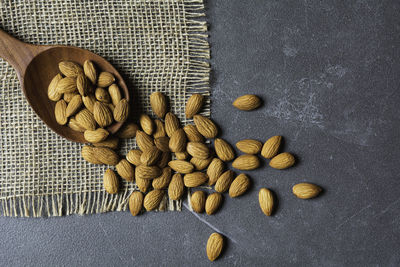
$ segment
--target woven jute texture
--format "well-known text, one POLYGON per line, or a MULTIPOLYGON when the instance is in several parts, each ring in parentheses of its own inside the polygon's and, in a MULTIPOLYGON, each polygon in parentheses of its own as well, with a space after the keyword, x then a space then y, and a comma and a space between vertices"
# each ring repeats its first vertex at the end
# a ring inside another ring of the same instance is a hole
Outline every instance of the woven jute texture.
MULTIPOLYGON (((120 1, 116 0, 99 1, 95 0, 0 0, 0 28, 23 41, 34 44, 59 44, 76 46, 87 49, 102 56, 111 62, 123 75, 134 92, 135 102, 145 112, 151 115, 149 96, 152 92, 159 91, 163 92, 169 97, 171 109, 181 120, 182 124, 188 123, 184 117, 184 104, 193 92, 199 92, 209 96, 209 46, 207 39, 207 28, 202 0, 161 0, 157 1, 143 0, 120 1)), ((84 161, 80 155, 82 145, 65 140, 47 128, 28 104, 21 90, 15 71, 8 63, 0 59, 0 204, 0 213, 6 216, 57 216, 73 214, 87 214, 126 209, 128 196, 135 189, 135 185, 124 182, 118 195, 109 195, 103 190, 102 179, 106 166, 93 165, 84 161)), ((165 198, 159 209, 179 210, 182 203, 171 201, 165 198)), ((120 151, 121 156, 136 146, 134 139, 123 141, 120 151)), ((209 115, 209 97, 207 101, 203 114, 209 115)))

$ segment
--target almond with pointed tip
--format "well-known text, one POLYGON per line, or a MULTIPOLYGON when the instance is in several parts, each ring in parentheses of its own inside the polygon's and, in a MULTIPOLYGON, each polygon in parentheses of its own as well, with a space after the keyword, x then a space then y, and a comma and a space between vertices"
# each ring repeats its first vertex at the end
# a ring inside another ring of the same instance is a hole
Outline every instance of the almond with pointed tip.
POLYGON ((165 95, 160 92, 155 92, 150 95, 150 104, 153 111, 156 115, 158 117, 162 119, 165 115, 167 111, 167 101, 165 95))
POLYGON ((231 184, 229 190, 229 195, 232 199, 233 198, 237 197, 243 194, 249 189, 250 185, 250 180, 247 175, 246 175, 242 173, 235 178, 231 184))
POLYGON ((199 172, 192 172, 194 173, 185 174, 184 179, 184 185, 187 187, 196 187, 201 185, 205 183, 208 179, 207 175, 205 173, 199 172))
POLYGON ((77 123, 76 119, 74 118, 76 117, 71 117, 69 121, 68 126, 73 130, 79 132, 84 132, 86 129, 77 123))
POLYGON ((149 192, 144 198, 144 200, 143 205, 147 212, 155 209, 158 207, 164 196, 164 191, 155 189, 155 190, 149 192))
POLYGON ((188 125, 187 125, 183 128, 186 134, 187 138, 190 142, 204 142, 204 138, 197 129, 194 125, 190 124, 188 125))
POLYGON ((206 200, 205 206, 205 210, 208 215, 212 215, 213 214, 220 208, 223 198, 221 194, 217 192, 216 192, 209 195, 208 196, 206 200))
POLYGON ((169 167, 165 167, 164 169, 163 167, 162 173, 160 176, 154 179, 153 178, 152 185, 154 189, 163 189, 167 188, 171 180, 172 172, 171 168, 169 167))
POLYGON ((182 197, 184 190, 184 184, 182 176, 180 173, 176 173, 173 175, 168 187, 168 195, 170 199, 174 200, 178 200, 182 197))
POLYGON ((274 136, 270 138, 264 143, 264 144, 261 151, 261 155, 265 158, 270 159, 277 155, 281 143, 282 137, 280 136, 274 136))
POLYGON ((244 153, 249 154, 258 154, 261 150, 262 146, 263 146, 261 142, 256 140, 250 139, 246 139, 239 141, 236 143, 236 147, 241 151, 244 153))
POLYGON ((105 104, 100 102, 96 102, 94 105, 93 111, 93 115, 95 120, 100 127, 106 127, 112 124, 113 120, 112 112, 110 110, 105 104))
POLYGON ((144 150, 140 158, 141 163, 147 166, 149 166, 154 165, 157 161, 161 154, 161 152, 157 147, 153 146, 148 149, 144 150))
POLYGON ((114 150, 118 148, 119 140, 118 138, 114 137, 110 136, 112 137, 109 137, 103 141, 92 144, 97 147, 106 147, 114 150))
POLYGON ((127 139, 132 138, 133 138, 136 136, 136 132, 137 132, 139 128, 135 123, 129 122, 130 123, 125 123, 116 134, 119 138, 127 139))
POLYGON ((115 78, 114 75, 108 72, 101 72, 98 77, 97 83, 98 87, 100 87, 104 88, 109 86, 115 82, 115 78))
POLYGON ((97 80, 97 72, 95 67, 92 61, 88 60, 86 60, 83 65, 83 69, 84 73, 89 80, 90 80, 92 84, 96 84, 97 80))
POLYGON ((123 159, 116 165, 116 169, 118 173, 121 177, 127 181, 133 181, 135 177, 135 172, 134 168, 126 159, 123 159))
POLYGON ((77 87, 78 91, 81 96, 85 96, 89 94, 89 85, 86 76, 82 73, 78 74, 76 81, 77 85, 77 87))
POLYGON ((75 78, 67 77, 63 78, 57 83, 57 91, 59 94, 72 93, 76 91, 77 91, 77 87, 76 80, 75 78))
POLYGON ((140 165, 136 167, 135 172, 135 176, 142 179, 153 179, 158 177, 161 175, 162 171, 158 166, 152 166, 140 165))
POLYGON ((182 160, 175 160, 171 161, 167 164, 175 171, 183 174, 187 174, 193 172, 194 168, 194 166, 190 163, 186 161, 182 160))
POLYGON ((165 117, 165 130, 168 136, 171 137, 174 132, 180 128, 180 123, 178 118, 173 113, 169 112, 168 112, 165 117))
POLYGON ((171 136, 169 142, 169 147, 170 151, 175 152, 181 152, 185 151, 186 145, 186 136, 183 130, 184 129, 177 129, 171 136))
POLYGON ((86 129, 89 130, 95 130, 96 128, 96 122, 92 113, 87 109, 83 109, 75 115, 76 122, 81 126, 86 129))
POLYGON ((93 147, 93 150, 94 154, 99 161, 103 163, 102 164, 110 165, 114 166, 118 164, 119 160, 119 157, 117 153, 111 149, 110 148, 102 147, 93 147))
POLYGON ((64 76, 69 77, 73 77, 73 78, 77 77, 77 75, 83 72, 81 66, 74 62, 70 61, 61 61, 58 65, 60 71, 64 76))
POLYGON ((196 170, 202 170, 206 169, 209 164, 210 164, 213 159, 212 157, 211 157, 207 159, 201 159, 193 157, 190 161, 194 166, 196 170))
POLYGON ((260 162, 258 157, 254 155, 253 155, 245 154, 247 155, 242 155, 238 157, 233 161, 232 166, 234 168, 240 170, 253 170, 259 167, 260 166, 260 162))
POLYGON ((257 108, 261 105, 261 100, 258 96, 249 94, 238 97, 233 103, 233 106, 239 109, 240 110, 248 111, 253 110, 257 108))
POLYGON ((224 169, 224 165, 223 161, 218 158, 214 158, 209 165, 207 170, 207 174, 209 178, 209 185, 214 185, 218 179, 222 174, 224 169))
POLYGON ((207 242, 206 251, 208 258, 211 261, 215 261, 220 255, 222 251, 224 244, 224 239, 222 235, 218 233, 214 233, 212 234, 211 234, 207 242))
POLYGON ((64 100, 60 100, 56 103, 54 111, 56 122, 61 125, 65 125, 67 123, 68 119, 68 118, 66 115, 67 104, 64 100))
POLYGON ((265 188, 261 188, 259 192, 259 204, 262 211, 265 215, 270 216, 272 214, 274 206, 274 200, 272 192, 269 189, 265 188))
POLYGON ((142 131, 138 130, 136 132, 136 142, 140 150, 144 151, 145 150, 149 149, 154 146, 153 138, 148 135, 142 131))
POLYGON ((81 95, 78 95, 78 94, 74 96, 68 104, 67 108, 66 109, 66 116, 69 117, 75 114, 81 107, 83 102, 82 103, 82 99, 81 95))
POLYGON ((163 152, 170 152, 169 145, 169 137, 165 136, 157 138, 154 139, 154 143, 157 148, 163 152))
POLYGON ((205 160, 205 159, 209 158, 210 154, 209 149, 204 143, 198 142, 188 142, 186 148, 186 150, 192 157, 205 160))
POLYGON ((98 87, 95 91, 95 96, 98 101, 104 103, 109 103, 111 102, 111 98, 108 92, 108 91, 103 88, 98 87))
POLYGON ((78 92, 74 92, 70 93, 65 93, 63 94, 63 98, 65 102, 70 103, 70 102, 73 98, 74 97, 80 94, 76 93, 78 92))
POLYGON ((115 121, 119 122, 123 122, 128 119, 130 109, 128 101, 126 99, 122 99, 115 107, 113 114, 115 121))
POLYGON ((135 181, 137 186, 140 191, 144 193, 147 192, 148 189, 152 181, 148 179, 143 179, 136 177, 135 176, 135 181))
POLYGON ((293 155, 287 152, 286 152, 279 154, 272 158, 270 162, 269 163, 270 167, 277 169, 285 169, 290 167, 294 165, 295 161, 295 159, 293 155))
POLYGON ((120 90, 118 86, 114 83, 108 87, 108 92, 110 96, 112 104, 115 106, 119 103, 122 98, 120 90))
POLYGON ((203 106, 204 96, 199 94, 193 94, 188 100, 186 104, 186 107, 185 112, 186 118, 191 118, 199 112, 203 106))
POLYGON ((133 216, 137 216, 140 212, 142 208, 144 198, 142 193, 138 191, 133 191, 129 198, 129 208, 130 212, 133 216))
POLYGON ((130 163, 136 166, 141 165, 141 159, 142 151, 141 151, 137 149, 132 149, 127 153, 126 158, 130 163))
POLYGON ((62 94, 58 92, 57 87, 58 82, 62 79, 62 78, 61 74, 57 74, 51 81, 48 87, 48 98, 53 101, 57 101, 61 99, 62 95, 62 94))
POLYGON ((166 136, 165 127, 163 122, 157 119, 155 121, 154 119, 155 129, 153 135, 154 139, 155 138, 165 137, 166 136))
POLYGON ((109 133, 108 131, 102 128, 99 128, 95 130, 86 130, 84 133, 84 139, 91 143, 96 143, 104 141, 107 137, 108 137, 109 133))
POLYGON ((292 190, 294 195, 299 198, 302 199, 308 199, 313 198, 319 195, 319 194, 322 190, 320 187, 314 184, 308 183, 299 183, 299 184, 294 185, 292 190))
POLYGON ((117 175, 111 169, 107 169, 104 174, 103 179, 103 185, 106 192, 110 194, 114 194, 118 193, 119 185, 119 181, 117 175))
POLYGON ((200 190, 193 193, 190 199, 190 204, 194 212, 200 213, 204 212, 206 199, 206 195, 204 191, 200 191, 200 190))
POLYGON ((214 142, 215 151, 218 157, 223 161, 228 162, 233 160, 235 156, 235 153, 232 147, 229 143, 224 140, 220 138, 216 138, 214 142))
POLYGON ((183 152, 175 152, 175 155, 176 159, 181 160, 186 160, 189 156, 189 154, 185 151, 183 152))
POLYGON ((142 129, 146 134, 151 135, 153 133, 154 129, 154 125, 152 119, 146 114, 141 114, 139 118, 140 125, 142 129))
POLYGON ((206 138, 214 138, 216 137, 218 133, 218 129, 216 125, 209 119, 203 116, 199 115, 194 115, 193 119, 197 129, 200 133, 202 135, 206 138))
POLYGON ((86 160, 88 162, 94 164, 103 164, 96 156, 94 151, 94 147, 85 145, 86 146, 83 146, 81 150, 81 154, 82 158, 86 160))
POLYGON ((234 178, 234 172, 230 170, 227 170, 219 177, 215 185, 215 191, 222 193, 226 192, 229 188, 234 178))
POLYGON ((92 114, 94 111, 94 104, 97 102, 95 97, 93 95, 89 95, 87 96, 83 96, 82 99, 84 105, 92 114))

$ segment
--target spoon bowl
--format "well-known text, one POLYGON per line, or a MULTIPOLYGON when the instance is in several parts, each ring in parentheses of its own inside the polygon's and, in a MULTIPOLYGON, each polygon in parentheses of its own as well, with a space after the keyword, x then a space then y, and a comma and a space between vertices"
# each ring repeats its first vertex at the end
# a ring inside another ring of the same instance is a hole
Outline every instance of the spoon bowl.
MULTIPOLYGON (((61 136, 69 140, 83 143, 87 142, 84 138, 83 133, 75 131, 65 125, 59 125, 56 121, 54 113, 55 102, 48 99, 47 91, 49 83, 56 74, 60 73, 58 67, 58 63, 62 61, 72 61, 81 65, 87 60, 91 60, 95 64, 99 71, 106 71, 111 73, 115 76, 117 85, 119 86, 122 96, 129 101, 129 91, 123 79, 116 69, 105 59, 87 50, 76 47, 66 46, 37 46, 24 43, 8 35, 4 31, 0 30, 0 56, 10 63, 16 71, 23 91, 29 104, 41 119, 55 132, 61 136)), ((111 133, 115 133, 122 126, 122 122, 116 122, 106 129, 111 133)))

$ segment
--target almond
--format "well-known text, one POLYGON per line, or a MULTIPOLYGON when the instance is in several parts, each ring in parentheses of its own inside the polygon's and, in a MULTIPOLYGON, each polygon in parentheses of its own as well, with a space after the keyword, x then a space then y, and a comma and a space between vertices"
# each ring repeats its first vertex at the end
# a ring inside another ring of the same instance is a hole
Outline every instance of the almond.
POLYGON ((155 146, 160 150, 163 152, 170 152, 169 145, 169 138, 166 136, 163 137, 155 138, 154 141, 155 146))
POLYGON ((86 60, 83 65, 83 69, 84 73, 89 80, 90 80, 92 84, 96 84, 97 78, 97 72, 95 67, 92 61, 88 60, 86 60))
POLYGON ((150 135, 153 133, 154 129, 154 125, 152 119, 146 114, 141 114, 139 119, 140 125, 141 126, 143 131, 147 134, 150 135))
POLYGON ((259 167, 260 166, 260 162, 257 156, 253 155, 241 155, 234 160, 232 164, 232 167, 239 170, 253 170, 259 167))
POLYGON ((263 146, 261 151, 261 155, 265 158, 270 159, 277 155, 281 142, 282 137, 280 136, 273 136, 267 140, 263 146))
POLYGON ((113 84, 109 86, 108 90, 109 96, 110 94, 111 101, 114 106, 116 106, 122 98, 121 93, 118 86, 119 85, 113 84))
POLYGON ((62 94, 58 92, 57 87, 58 82, 62 79, 62 78, 61 74, 57 74, 51 81, 48 87, 48 98, 53 101, 57 101, 61 99, 62 95, 62 94))
POLYGON ((143 200, 144 198, 142 193, 138 191, 133 191, 129 198, 129 209, 131 213, 133 216, 137 216, 140 212, 142 208, 143 204, 143 200))
POLYGON ((127 100, 126 99, 122 99, 115 107, 114 112, 113 111, 115 121, 119 122, 123 122, 128 118, 129 114, 129 104, 127 100))
POLYGON ((68 77, 77 77, 78 75, 79 74, 83 72, 82 67, 77 64, 73 62, 69 61, 63 61, 58 64, 60 72, 65 76, 68 77))
POLYGON ((95 96, 98 101, 104 103, 109 103, 111 102, 111 98, 108 92, 103 88, 98 87, 95 91, 95 96))
POLYGON ((147 166, 149 166, 154 165, 160 156, 161 154, 161 152, 157 147, 153 146, 143 151, 140 158, 141 163, 147 166))
POLYGON ((115 108, 115 106, 111 103, 105 103, 105 105, 109 108, 112 113, 114 112, 115 108))
POLYGON ((63 125, 64 125, 67 123, 68 119, 66 115, 67 104, 66 103, 64 100, 60 100, 56 103, 54 113, 55 111, 55 118, 58 124, 63 125))
POLYGON ((135 172, 136 177, 143 179, 152 179, 156 178, 160 176, 162 172, 160 168, 157 166, 150 166, 140 165, 136 167, 135 172))
POLYGON ((195 212, 200 213, 204 212, 205 207, 206 197, 205 193, 202 191, 197 191, 193 193, 190 199, 190 204, 192 208, 195 212))
POLYGON ((190 161, 194 166, 196 170, 204 170, 210 164, 213 159, 212 157, 211 157, 207 159, 201 159, 193 157, 190 161))
POLYGON ((313 198, 319 195, 319 194, 322 190, 319 186, 309 183, 299 183, 299 184, 294 185, 292 190, 294 195, 301 199, 308 199, 313 198))
POLYGON ((165 137, 166 135, 164 124, 164 123, 159 120, 156 120, 154 121, 155 125, 155 130, 153 134, 153 137, 156 138, 165 137))
POLYGON ((184 129, 178 129, 170 136, 169 145, 169 147, 170 151, 175 152, 181 152, 185 151, 186 145, 186 136, 183 130, 184 129))
POLYGON ((144 208, 148 211, 150 211, 156 209, 159 205, 164 196, 164 191, 155 189, 156 190, 151 191, 145 196, 144 201, 144 208))
POLYGON ((138 130, 136 132, 136 142, 140 150, 141 149, 143 151, 149 149, 154 146, 154 143, 152 137, 151 137, 142 131, 138 130))
POLYGON ((171 154, 168 152, 162 152, 158 163, 157 164, 158 167, 163 168, 167 166, 171 159, 171 154))
POLYGON ((198 113, 201 109, 203 105, 204 96, 199 94, 193 94, 188 100, 186 104, 186 107, 185 112, 186 118, 191 118, 198 113))
POLYGON ((71 117, 69 121, 68 126, 73 130, 79 132, 84 132, 86 129, 80 125, 78 123, 75 118, 76 117, 71 117))
POLYGON ((164 169, 163 167, 162 173, 159 177, 155 178, 152 182, 152 185, 154 189, 163 189, 167 188, 171 180, 171 178, 172 172, 170 167, 165 167, 164 169))
POLYGON ((220 255, 222 251, 224 244, 224 240, 223 236, 218 233, 215 233, 211 234, 208 240, 206 249, 207 255, 209 260, 212 261, 216 260, 220 255))
POLYGON ((248 111, 253 110, 257 108, 261 105, 261 100, 258 96, 249 94, 238 97, 233 103, 233 106, 240 110, 248 111))
POLYGON ((76 79, 77 87, 78 91, 81 96, 85 96, 89 94, 90 92, 90 88, 86 77, 83 73, 79 73, 76 79))
POLYGON ((84 105, 92 114, 94 111, 94 106, 97 101, 96 102, 96 98, 92 95, 87 95, 89 96, 83 96, 82 99, 84 105))
POLYGON ((136 133, 139 128, 135 123, 131 123, 131 122, 129 123, 125 123, 120 129, 117 133, 116 135, 120 138, 126 139, 133 138, 136 136, 136 133))
POLYGON ((134 150, 131 150, 127 153, 126 158, 130 163, 136 166, 141 165, 141 159, 142 151, 141 151, 137 149, 132 149, 134 150))
POLYGON ((57 84, 57 92, 60 94, 68 93, 72 93, 76 91, 77 90, 76 79, 74 78, 68 77, 64 77, 66 78, 62 78, 57 84))
POLYGON ((114 75, 108 72, 101 72, 98 77, 97 84, 100 87, 104 88, 109 86, 116 81, 114 75))
POLYGON ((272 158, 269 164, 272 168, 279 169, 285 169, 290 167, 294 165, 295 161, 295 160, 294 156, 287 152, 285 152, 280 154, 279 154, 272 158))
POLYGON ((84 133, 84 139, 91 143, 97 143, 103 141, 108 137, 109 133, 107 130, 100 128, 99 128, 95 130, 86 130, 84 133))
POLYGON ((147 192, 148 189, 151 183, 151 180, 147 179, 143 179, 136 177, 135 176, 135 181, 137 186, 140 191, 144 193, 147 192))
POLYGON ((187 174, 193 172, 194 168, 194 166, 190 163, 186 161, 182 160, 175 160, 171 161, 167 164, 175 171, 183 174, 187 174))
POLYGON ((175 157, 179 160, 186 160, 189 156, 189 154, 185 151, 183 152, 177 152, 175 153, 175 157))
POLYGON ((104 147, 94 147, 93 150, 94 154, 98 160, 104 164, 113 166, 117 165, 119 161, 119 157, 116 153, 116 152, 111 149, 104 147))
POLYGON ((76 114, 75 118, 77 123, 84 128, 88 130, 95 130, 96 128, 96 122, 92 113, 87 109, 84 109, 82 110, 76 114))
POLYGON ((135 176, 135 172, 133 167, 126 159, 122 159, 116 166, 116 169, 118 173, 121 177, 127 181, 133 181, 135 176))
POLYGON ((82 147, 81 154, 84 159, 89 162, 93 164, 103 164, 96 156, 95 154, 94 147, 85 145, 85 146, 82 147))
POLYGON ((187 151, 192 157, 205 160, 206 159, 208 159, 210 155, 209 150, 209 149, 204 143, 198 142, 188 142, 186 148, 187 151))
POLYGON ((263 147, 262 143, 256 140, 249 139, 245 139, 236 143, 236 147, 241 151, 244 153, 249 154, 257 154, 261 151, 262 145, 263 147))
POLYGON ((196 187, 201 185, 205 183, 208 179, 207 175, 205 173, 199 172, 192 172, 194 173, 185 174, 184 179, 184 185, 187 187, 196 187))
POLYGON ((184 185, 182 176, 180 173, 176 173, 173 175, 168 187, 168 195, 170 199, 174 200, 178 200, 182 197, 184 190, 184 185))
POLYGON ((183 128, 186 134, 187 138, 190 142, 204 142, 204 138, 199 132, 195 126, 191 124, 190 124, 188 125, 187 125, 183 128))
POLYGON ((218 139, 215 139, 214 144, 215 151, 218 157, 223 161, 228 162, 233 160, 235 156, 234 150, 230 144, 224 140, 220 138, 216 138, 218 139))
POLYGON ((227 170, 220 176, 216 182, 215 187, 215 191, 222 193, 226 192, 229 188, 234 178, 234 172, 230 170, 227 170))
POLYGON ((168 112, 165 117, 165 130, 168 136, 171 137, 171 136, 176 130, 180 128, 180 124, 179 120, 173 113, 169 112, 168 112))
POLYGON ((274 200, 272 192, 269 189, 265 188, 261 188, 259 192, 259 204, 262 211, 265 215, 270 216, 271 216, 273 210, 274 204, 274 200))
POLYGON ((108 137, 106 140, 92 144, 97 147, 106 147, 114 150, 118 148, 119 140, 118 138, 114 137, 108 137))
POLYGON ((215 124, 209 119, 203 116, 199 115, 194 115, 194 122, 198 131, 206 138, 215 138, 217 135, 218 134, 218 130, 215 124))
POLYGON ((243 194, 249 189, 250 185, 250 180, 247 175, 243 174, 240 174, 234 179, 230 186, 229 191, 229 195, 232 199, 233 198, 237 197, 243 194))
POLYGON ((69 117, 73 115, 79 110, 82 105, 82 97, 79 95, 75 95, 71 100, 68 105, 66 109, 66 116, 69 117))
POLYGON ((112 114, 109 108, 104 104, 100 102, 96 102, 94 105, 93 113, 95 121, 97 122, 100 127, 106 127, 112 124, 113 120, 112 118, 112 114))
POLYGON ((205 206, 205 210, 208 215, 212 215, 213 214, 220 208, 222 201, 223 198, 221 194, 216 192, 209 195, 208 196, 206 200, 205 206))
POLYGON ((214 185, 218 179, 222 174, 224 169, 224 162, 217 158, 214 158, 209 165, 207 170, 207 174, 209 178, 209 185, 214 185))
POLYGON ((70 102, 73 98, 74 97, 80 94, 76 93, 78 92, 75 92, 71 93, 65 93, 63 94, 63 98, 66 103, 70 103, 70 102))
POLYGON ((114 194, 118 193, 119 186, 119 182, 118 178, 115 173, 111 169, 107 169, 104 174, 103 179, 103 185, 106 192, 110 194, 114 194))
POLYGON ((165 115, 167 111, 167 102, 165 96, 160 92, 155 92, 150 95, 150 101, 151 107, 156 116, 162 119, 165 115))

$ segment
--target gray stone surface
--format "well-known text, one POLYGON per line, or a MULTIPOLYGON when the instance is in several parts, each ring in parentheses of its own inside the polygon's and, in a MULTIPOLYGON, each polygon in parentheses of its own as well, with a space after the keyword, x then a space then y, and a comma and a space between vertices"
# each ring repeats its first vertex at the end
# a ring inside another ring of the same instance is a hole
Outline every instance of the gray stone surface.
POLYGON ((238 199, 226 199, 221 211, 216 216, 194 215, 185 209, 181 212, 150 213, 134 218, 126 211, 97 215, 34 219, 8 218, 0 217, 0 265, 43 265, 47 266, 76 265, 118 266, 123 265, 172 266, 203 266, 209 264, 204 250, 208 236, 217 229, 227 237, 227 247, 222 257, 212 265, 265 266, 400 266, 400 216, 399 144, 399 103, 400 6, 398 1, 262 1, 220 0, 207 2, 211 34, 213 74, 212 117, 223 129, 222 136, 232 143, 244 138, 255 138, 263 141, 270 136, 279 134, 285 137, 284 150, 292 152, 298 157, 298 164, 291 169, 280 171, 265 167, 259 170, 248 172, 253 182, 252 191, 238 199), (257 194, 260 187, 272 188, 280 201, 274 216, 268 218, 262 214, 258 206, 257 194), (263 107, 253 112, 239 112, 230 105, 236 97, 246 93, 256 93, 266 101, 263 107), (304 181, 316 183, 324 188, 324 194, 313 200, 298 200, 291 194, 293 184, 304 181))

